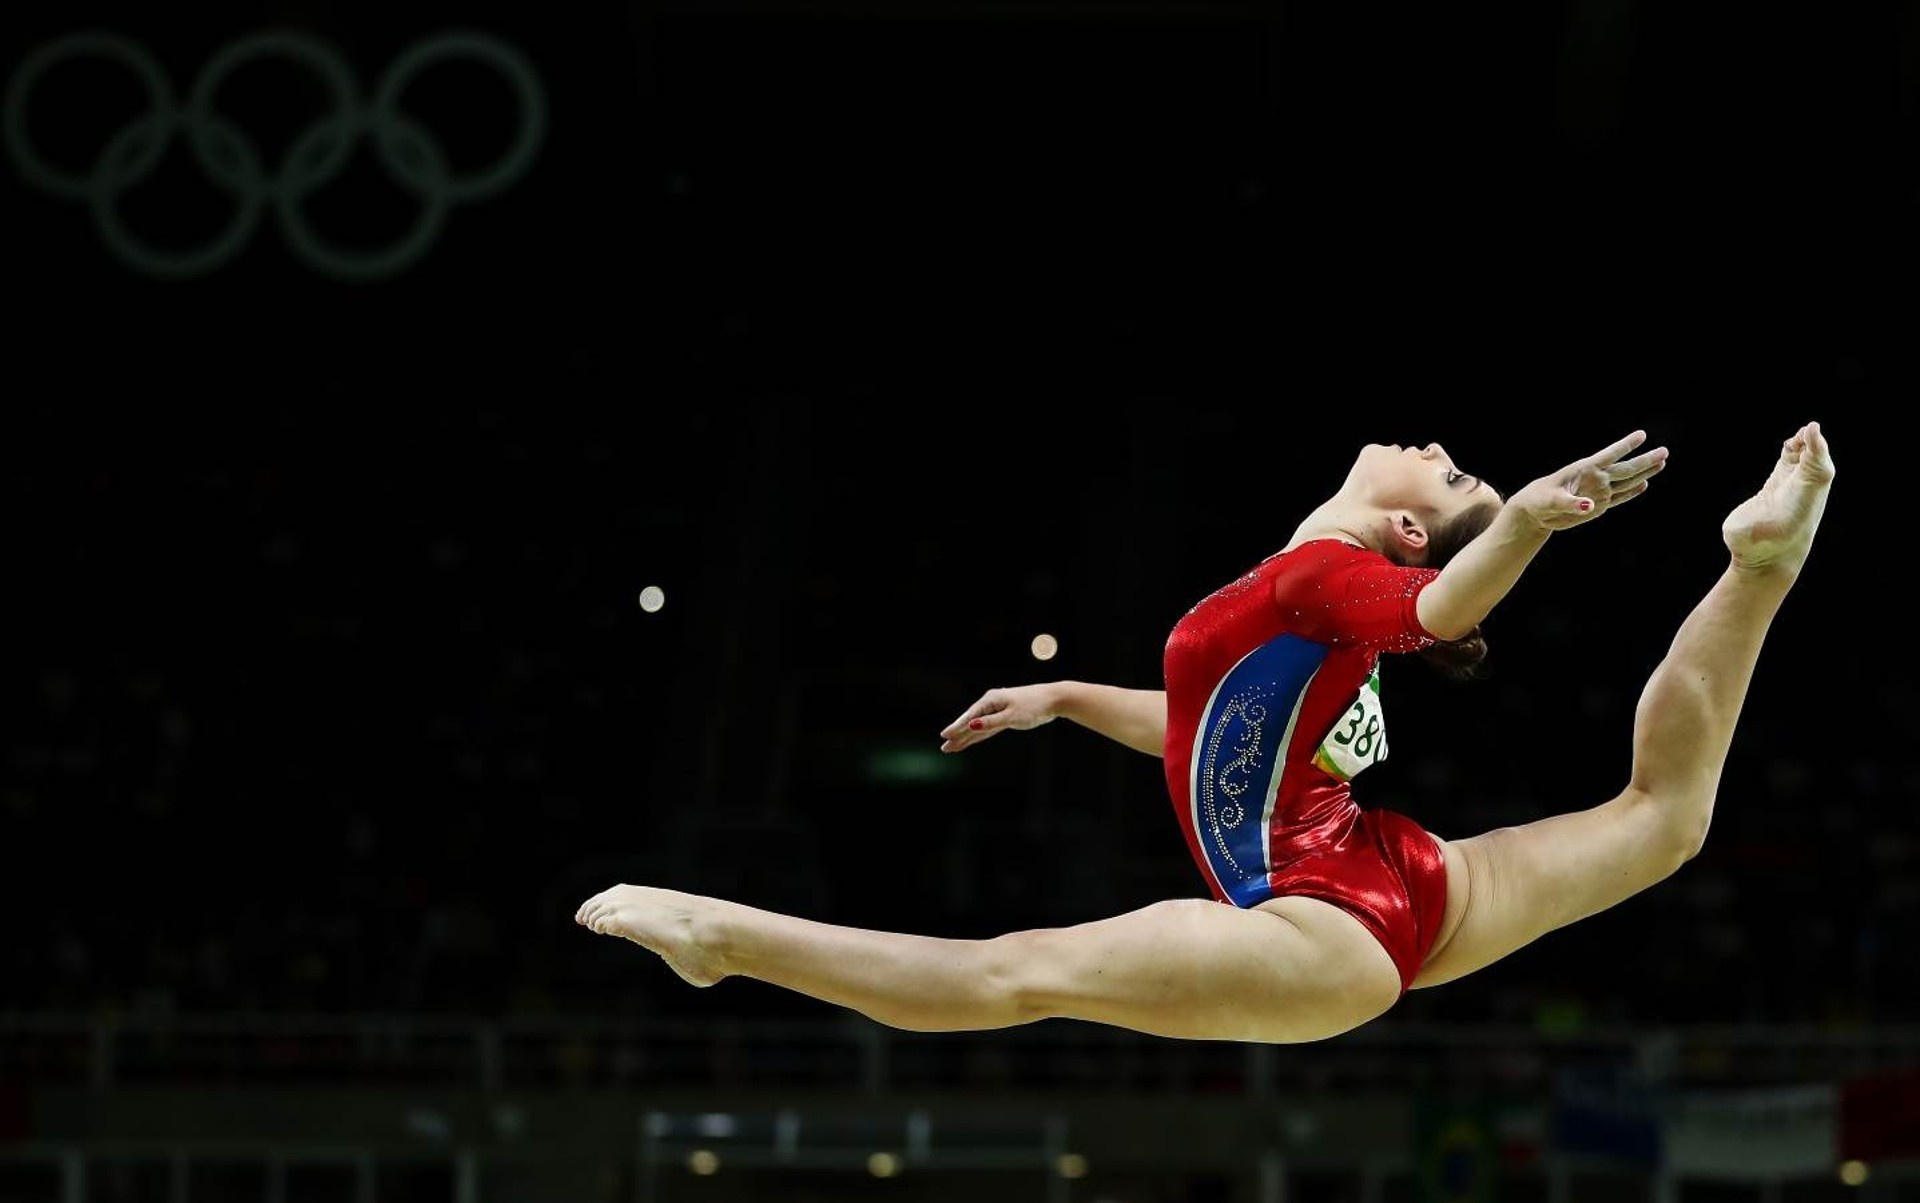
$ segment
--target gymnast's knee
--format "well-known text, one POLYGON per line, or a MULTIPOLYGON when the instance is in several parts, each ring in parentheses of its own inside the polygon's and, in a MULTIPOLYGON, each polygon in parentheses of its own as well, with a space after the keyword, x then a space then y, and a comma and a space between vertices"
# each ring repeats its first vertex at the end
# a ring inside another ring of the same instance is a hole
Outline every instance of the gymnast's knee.
POLYGON ((1001 934, 981 942, 982 961, 974 983, 977 1004, 1002 1016, 1009 1023, 1024 1023, 1060 1014, 1062 989, 1051 978, 1049 970, 1058 968, 1060 957, 1054 942, 1057 934, 1047 928, 1001 934))

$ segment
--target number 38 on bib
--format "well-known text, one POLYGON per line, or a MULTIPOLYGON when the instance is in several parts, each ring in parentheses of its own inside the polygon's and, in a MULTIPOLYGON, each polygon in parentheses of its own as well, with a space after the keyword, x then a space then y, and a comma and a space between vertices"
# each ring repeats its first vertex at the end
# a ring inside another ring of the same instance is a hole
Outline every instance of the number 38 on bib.
POLYGON ((1377 665, 1347 710, 1335 723, 1315 754, 1315 763, 1326 772, 1342 780, 1349 780, 1361 770, 1386 758, 1387 748, 1383 711, 1381 706, 1379 673, 1377 665))

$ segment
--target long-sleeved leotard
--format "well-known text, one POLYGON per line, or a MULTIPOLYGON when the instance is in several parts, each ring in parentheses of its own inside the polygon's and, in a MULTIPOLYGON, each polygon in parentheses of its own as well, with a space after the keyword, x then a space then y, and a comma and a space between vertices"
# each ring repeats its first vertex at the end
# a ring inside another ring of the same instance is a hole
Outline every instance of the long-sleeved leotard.
POLYGON ((1169 790, 1189 847, 1215 899, 1245 908, 1277 896, 1304 895, 1336 904, 1368 927, 1392 956, 1408 989, 1433 943, 1447 898, 1444 857, 1435 838, 1401 813, 1357 806, 1349 785, 1355 774, 1388 755, 1378 671, 1380 654, 1417 651, 1436 642, 1415 617, 1415 597, 1439 571, 1398 566, 1376 552, 1330 539, 1312 541, 1273 556, 1194 606, 1172 629, 1163 655, 1168 717, 1163 757, 1169 790))

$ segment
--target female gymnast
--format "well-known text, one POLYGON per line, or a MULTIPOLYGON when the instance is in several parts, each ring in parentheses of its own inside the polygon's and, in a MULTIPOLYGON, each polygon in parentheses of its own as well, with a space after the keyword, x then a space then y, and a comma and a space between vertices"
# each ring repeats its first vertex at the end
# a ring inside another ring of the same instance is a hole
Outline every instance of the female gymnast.
POLYGON ((1386 753, 1377 671, 1383 653, 1443 654, 1448 671, 1465 673, 1485 650, 1478 627, 1553 535, 1586 524, 1642 494, 1669 459, 1639 431, 1503 496, 1456 466, 1440 445, 1363 447, 1338 490, 1302 521, 1285 547, 1198 603, 1176 623, 1164 648, 1164 691, 1064 681, 989 690, 941 732, 943 752, 957 753, 1007 730, 1028 730, 1060 717, 1164 761, 1166 781, 1191 853, 1212 896, 1162 901, 1107 919, 973 940, 831 925, 686 892, 621 883, 594 895, 577 908, 576 923, 648 948, 694 986, 740 974, 809 995, 903 1030, 950 1031, 1001 1028, 1061 1016, 1167 1037, 1258 1042, 1311 1042, 1344 1033, 1388 1011, 1407 990, 1448 983, 1664 880, 1701 849, 1739 713, 1768 628, 1807 560, 1836 469, 1818 422, 1786 437, 1763 485, 1721 522, 1729 563, 1681 625, 1637 700, 1630 773, 1621 793, 1596 805, 1459 840, 1441 840, 1398 812, 1358 806, 1350 781, 1386 753))

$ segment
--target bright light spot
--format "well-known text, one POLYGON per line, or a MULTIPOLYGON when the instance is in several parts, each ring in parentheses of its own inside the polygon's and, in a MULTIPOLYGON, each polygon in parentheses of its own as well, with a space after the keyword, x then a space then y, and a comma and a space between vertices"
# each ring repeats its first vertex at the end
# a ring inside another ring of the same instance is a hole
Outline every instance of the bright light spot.
POLYGON ((657 612, 663 607, 665 599, 664 591, 660 587, 651 585, 642 589, 638 597, 638 602, 642 610, 651 613, 657 612))
POLYGON ((868 1158, 867 1167, 871 1175, 877 1178, 890 1178, 900 1172, 900 1160, 895 1154, 888 1152, 875 1152, 868 1158))
POLYGON ((712 1150, 694 1150, 688 1157, 688 1168, 694 1174, 700 1176, 710 1176, 718 1171, 720 1163, 718 1156, 712 1150))
POLYGON ((1838 1171, 1841 1182, 1848 1186, 1860 1186, 1868 1179, 1868 1167, 1860 1160, 1848 1160, 1841 1164, 1838 1171))
POLYGON ((1036 659, 1043 661, 1050 660, 1058 652, 1058 644, 1056 638, 1050 634, 1042 633, 1034 637, 1030 646, 1031 655, 1036 659))
POLYGON ((1088 1173, 1088 1163, 1083 1155, 1070 1153, 1060 1155, 1056 1162, 1056 1171, 1061 1178, 1076 1179, 1082 1178, 1088 1173))

